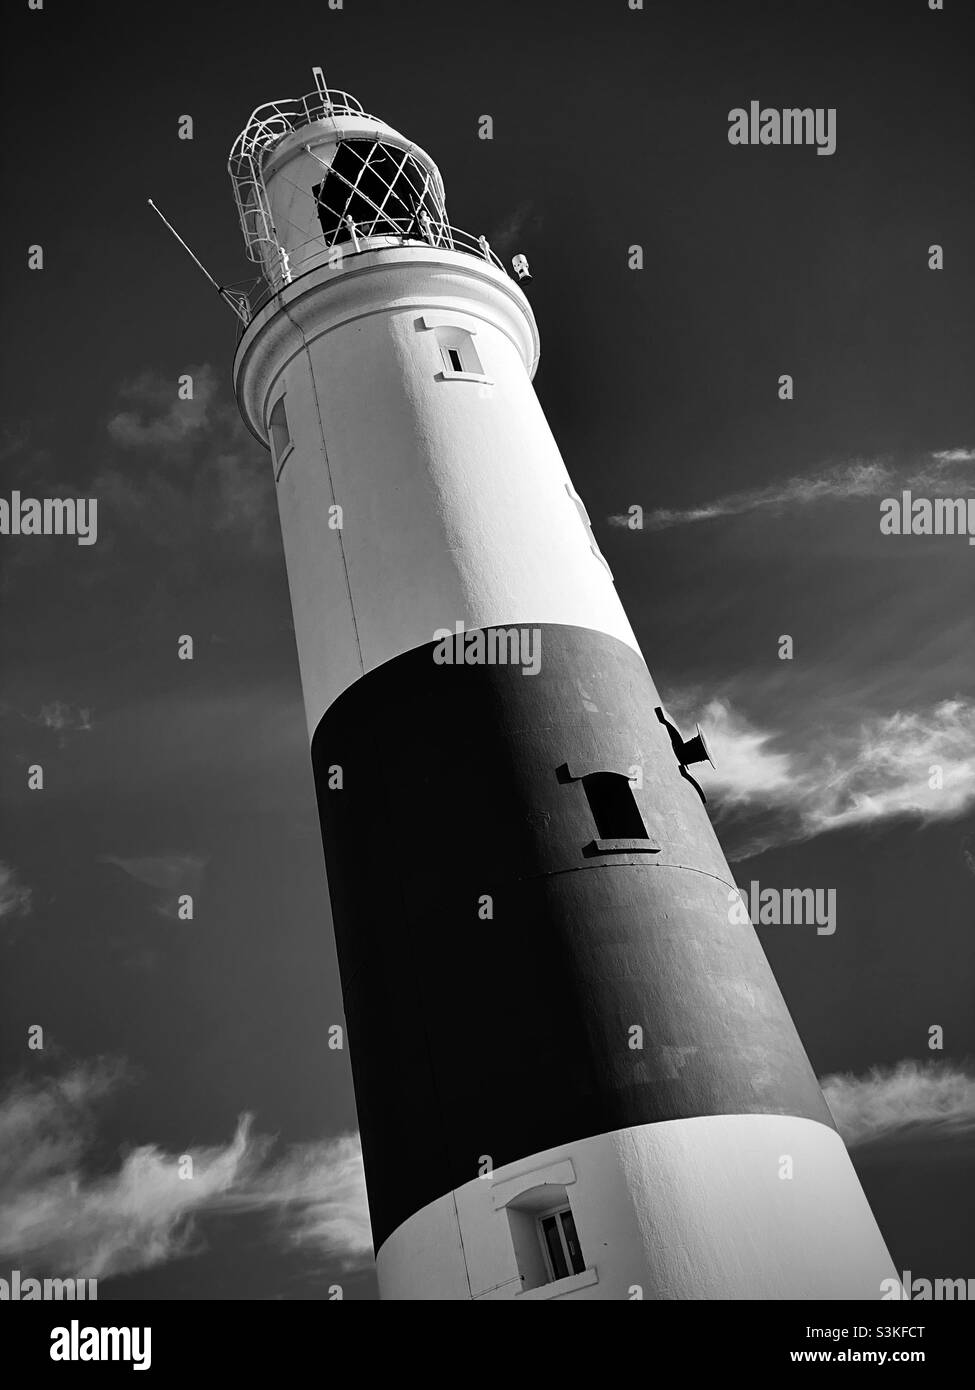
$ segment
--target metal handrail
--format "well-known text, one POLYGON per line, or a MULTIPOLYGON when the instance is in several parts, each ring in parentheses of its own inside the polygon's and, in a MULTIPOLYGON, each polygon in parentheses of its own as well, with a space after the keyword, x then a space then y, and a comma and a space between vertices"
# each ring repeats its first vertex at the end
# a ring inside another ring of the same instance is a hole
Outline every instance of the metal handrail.
POLYGON ((348 93, 336 90, 316 91, 301 97, 268 102, 256 108, 232 148, 230 159, 234 163, 242 159, 247 160, 270 149, 284 135, 316 121, 337 116, 350 116, 373 120, 381 119, 365 112, 361 104, 348 93))
POLYGON ((381 121, 366 113, 356 98, 343 91, 326 89, 323 85, 303 97, 268 102, 256 108, 232 147, 228 164, 247 254, 253 261, 262 261, 261 243, 278 244, 263 177, 263 165, 266 154, 288 134, 321 119, 345 116, 381 121))
MULTIPOLYGON (((360 255, 412 247, 428 247, 474 256, 491 264, 507 276, 507 270, 486 239, 445 223, 430 224, 428 236, 407 235, 408 226, 403 234, 379 232, 361 237, 353 226, 346 241, 329 243, 323 238, 314 238, 290 250, 289 257, 312 244, 319 246, 323 256, 337 245, 342 246, 342 264, 360 255)), ((252 285, 250 293, 236 292, 242 301, 241 334, 263 308, 284 290, 307 276, 324 268, 320 260, 314 265, 299 271, 288 283, 272 284, 262 277, 252 285), (262 291, 254 298, 254 290, 262 291)), ((391 220, 389 226, 399 225, 391 220)))
POLYGON ((409 246, 426 246, 480 257, 507 275, 505 267, 483 236, 477 237, 447 223, 441 192, 429 210, 421 191, 414 216, 397 219, 385 216, 386 197, 380 205, 365 199, 376 214, 356 224, 347 214, 330 234, 319 233, 296 246, 286 247, 275 228, 263 173, 265 157, 287 134, 327 118, 348 116, 381 122, 380 118, 366 113, 360 103, 348 93, 327 88, 320 69, 314 69, 319 86, 304 97, 268 102, 256 108, 233 146, 228 165, 248 256, 263 268, 257 294, 238 291, 235 307, 244 329, 267 303, 295 280, 323 267, 327 255, 340 246, 342 260, 370 252, 409 246), (313 264, 301 268, 301 254, 310 246, 315 248, 313 264))

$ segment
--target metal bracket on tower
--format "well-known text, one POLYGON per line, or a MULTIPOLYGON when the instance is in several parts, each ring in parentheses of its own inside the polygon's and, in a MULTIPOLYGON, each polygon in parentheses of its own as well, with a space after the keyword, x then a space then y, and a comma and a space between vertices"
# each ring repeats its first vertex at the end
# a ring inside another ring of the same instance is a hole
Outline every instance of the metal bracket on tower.
POLYGON ((702 787, 688 772, 688 767, 704 762, 714 765, 707 742, 698 723, 695 736, 686 740, 679 729, 667 716, 662 707, 657 707, 655 713, 658 721, 665 726, 673 749, 678 761, 680 774, 686 780, 695 788, 703 803, 707 804, 707 797, 702 787))

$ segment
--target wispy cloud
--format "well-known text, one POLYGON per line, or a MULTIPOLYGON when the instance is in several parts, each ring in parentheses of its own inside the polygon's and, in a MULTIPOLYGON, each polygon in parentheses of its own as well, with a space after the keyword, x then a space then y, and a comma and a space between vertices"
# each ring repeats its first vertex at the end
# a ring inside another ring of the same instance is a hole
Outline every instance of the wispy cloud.
POLYGON ((116 1171, 106 1175, 88 1175, 84 1166, 94 1136, 94 1109, 125 1080, 125 1070, 118 1062, 100 1062, 75 1068, 57 1080, 15 1088, 0 1105, 0 1257, 24 1267, 102 1277, 153 1266, 190 1251, 196 1234, 193 1218, 235 1182, 243 1181, 260 1159, 260 1151, 243 1123, 226 1147, 186 1149, 193 1162, 193 1178, 180 1178, 178 1157, 149 1144, 129 1151, 116 1171))
POLYGON ((967 448, 957 448, 935 452, 930 456, 939 463, 975 462, 975 449, 967 448))
POLYGON ((905 1060, 893 1066, 872 1068, 866 1075, 833 1074, 820 1081, 835 1122, 846 1143, 851 1147, 919 1139, 971 1139, 975 1134, 975 1074, 950 1062, 905 1060))
POLYGON ((540 232, 542 224, 542 216, 535 212, 533 201, 527 200, 519 205, 491 230, 490 243, 493 249, 501 256, 523 249, 516 243, 527 233, 535 236, 540 232))
POLYGON ((302 1248, 312 1247, 353 1260, 372 1251, 371 1238, 361 1147, 358 1135, 352 1134, 291 1146, 279 1160, 271 1162, 242 1189, 229 1192, 222 1203, 226 1209, 271 1211, 275 1216, 279 1231, 288 1244, 302 1248))
POLYGON ((107 536, 133 532, 164 548, 174 549, 221 534, 259 553, 272 554, 278 542, 269 456, 257 445, 242 424, 235 403, 220 392, 218 374, 206 363, 187 369, 193 380, 193 399, 180 400, 177 381, 152 370, 119 387, 120 402, 126 407, 110 416, 106 426, 109 438, 127 454, 138 453, 140 463, 106 464, 94 479, 91 492, 98 496, 107 536))
POLYGON ((39 715, 29 721, 56 732, 62 745, 67 732, 89 732, 92 728, 92 710, 87 708, 76 708, 67 703, 56 700, 42 705, 39 715))
MULTIPOLYGON (((742 842, 733 853, 738 860, 778 844, 805 839, 833 830, 909 817, 926 822, 956 819, 975 806, 975 702, 957 698, 922 709, 872 716, 849 728, 825 727, 797 747, 778 731, 758 728, 726 700, 712 700, 700 717, 714 754, 715 770, 703 766, 696 774, 717 803, 719 817, 745 810, 775 812, 756 827, 745 824, 742 842)), ((683 713, 686 707, 678 696, 671 704, 683 713)))
POLYGON ((24 450, 30 439, 31 430, 29 421, 23 420, 12 427, 6 424, 0 427, 0 463, 19 454, 24 450))
POLYGON ((156 905, 157 912, 166 917, 176 917, 179 896, 185 894, 195 897, 201 889, 203 873, 209 858, 194 853, 177 851, 144 856, 126 857, 111 855, 99 855, 99 862, 112 864, 137 881, 158 890, 161 895, 156 905))
POLYGON ((962 858, 969 872, 975 877, 975 837, 966 837, 961 846, 961 850, 962 858))
POLYGON ((20 881, 16 870, 8 863, 0 861, 0 920, 11 918, 19 918, 28 915, 31 909, 32 890, 20 881))
POLYGON ((96 1171, 91 1157, 97 1135, 97 1110, 130 1078, 124 1063, 101 1060, 72 1067, 56 1079, 16 1084, 0 1103, 0 1260, 16 1267, 102 1278, 149 1268, 203 1250, 202 1218, 248 1211, 270 1215, 272 1240, 285 1246, 311 1246, 349 1266, 364 1260, 371 1248, 358 1142, 354 1135, 291 1147, 274 1158, 275 1139, 255 1133, 250 1116, 242 1116, 233 1137, 223 1146, 190 1145, 173 1154, 154 1144, 129 1150, 113 1172, 96 1171))
POLYGON ((55 701, 42 706, 38 721, 45 726, 58 732, 67 730, 90 731, 92 726, 90 709, 82 708, 76 709, 66 703, 55 701))
POLYGON ((182 445, 207 428, 218 390, 216 375, 207 363, 189 369, 186 375, 192 378, 193 399, 179 399, 176 380, 166 380, 157 372, 147 371, 119 388, 119 399, 132 407, 117 412, 110 417, 107 427, 110 437, 121 445, 136 448, 182 445))
MULTIPOLYGON (((882 497, 902 487, 949 485, 955 493, 975 490, 975 480, 959 477, 945 478, 945 467, 975 459, 975 450, 954 449, 929 454, 905 464, 896 464, 889 458, 857 459, 826 467, 807 475, 794 475, 780 482, 729 493, 697 506, 680 509, 656 508, 644 513, 642 530, 652 532, 725 517, 738 516, 764 511, 774 513, 853 498, 882 497)), ((629 514, 618 514, 607 518, 610 525, 629 528, 629 514)))
POLYGON ((714 759, 715 769, 707 768, 707 786, 717 790, 725 805, 773 799, 792 793, 793 759, 789 752, 775 749, 776 736, 771 732, 758 729, 726 700, 714 699, 705 706, 701 718, 714 759))
POLYGON ((188 877, 196 878, 207 862, 207 858, 185 852, 172 852, 156 855, 128 858, 111 855, 100 856, 100 861, 113 864, 138 881, 162 890, 176 892, 185 883, 188 877))

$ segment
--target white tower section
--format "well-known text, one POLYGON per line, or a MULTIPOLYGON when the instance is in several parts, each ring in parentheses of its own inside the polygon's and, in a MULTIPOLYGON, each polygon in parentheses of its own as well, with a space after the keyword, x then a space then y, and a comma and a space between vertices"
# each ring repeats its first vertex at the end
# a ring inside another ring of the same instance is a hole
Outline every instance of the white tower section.
POLYGON ((651 678, 532 386, 540 346, 532 307, 485 242, 448 225, 442 178, 428 154, 318 77, 312 96, 258 108, 235 145, 230 164, 246 245, 263 276, 234 362, 242 417, 272 455, 328 871, 382 1297, 398 1299, 877 1299, 894 1268, 752 928, 728 917, 734 882, 687 767, 700 758, 663 719, 651 678), (515 628, 540 634, 541 660, 534 674, 504 663, 437 665, 440 634, 515 628))
POLYGON ((531 383, 540 353, 537 327, 528 300, 485 243, 446 224, 441 175, 427 154, 341 92, 258 108, 237 144, 231 162, 246 239, 274 293, 264 297, 239 348, 235 370, 240 408, 252 430, 272 451, 310 736, 330 703, 365 671, 432 640, 436 629, 517 623, 527 611, 536 623, 566 623, 596 628, 637 646, 531 383), (330 207, 322 230, 322 182, 330 207), (336 168, 339 151, 351 151, 341 173, 336 168))

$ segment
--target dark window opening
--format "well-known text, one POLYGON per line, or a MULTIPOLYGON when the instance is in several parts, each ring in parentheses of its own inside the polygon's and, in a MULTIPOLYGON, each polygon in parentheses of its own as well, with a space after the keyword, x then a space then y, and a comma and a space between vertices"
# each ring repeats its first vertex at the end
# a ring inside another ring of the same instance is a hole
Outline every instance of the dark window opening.
POLYGON ((639 840, 648 838, 647 831, 628 778, 622 774, 610 772, 598 772, 586 776, 581 779, 597 829, 599 840, 639 840))
POLYGON ((543 1245, 554 1281, 584 1272, 585 1266, 571 1211, 567 1208, 538 1218, 543 1245))
POLYGON ((473 333, 461 325, 445 322, 436 326, 435 335, 441 358, 445 371, 438 379, 481 377, 486 381, 481 362, 476 350, 473 333))
POLYGON ((443 222, 443 211, 432 188, 429 174, 417 160, 398 148, 367 140, 347 140, 339 143, 324 181, 312 188, 323 233, 330 245, 347 237, 346 218, 352 218, 360 235, 395 235, 419 239, 424 236, 419 213, 426 212, 437 227, 443 222))
POLYGON ((276 403, 270 414, 269 423, 269 428, 273 458, 276 464, 280 463, 291 444, 290 432, 286 412, 284 396, 282 396, 276 403))

